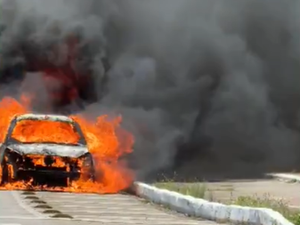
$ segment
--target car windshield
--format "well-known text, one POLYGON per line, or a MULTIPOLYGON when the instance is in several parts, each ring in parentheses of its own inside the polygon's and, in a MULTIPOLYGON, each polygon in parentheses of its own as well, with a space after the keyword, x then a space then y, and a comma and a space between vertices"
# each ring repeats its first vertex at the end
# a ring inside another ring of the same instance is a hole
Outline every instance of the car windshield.
POLYGON ((17 122, 15 126, 11 135, 11 138, 16 141, 23 143, 49 143, 64 144, 79 145, 80 137, 78 133, 74 128, 73 124, 65 122, 58 121, 36 120, 22 120, 17 122))

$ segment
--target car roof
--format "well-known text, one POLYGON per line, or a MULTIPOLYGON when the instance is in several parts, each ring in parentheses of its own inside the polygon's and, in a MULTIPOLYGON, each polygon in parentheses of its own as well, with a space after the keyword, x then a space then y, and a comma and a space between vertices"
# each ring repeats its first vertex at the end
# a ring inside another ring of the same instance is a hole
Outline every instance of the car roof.
POLYGON ((31 120, 52 121, 56 121, 69 123, 73 123, 74 121, 74 120, 67 116, 61 115, 42 114, 24 114, 22 115, 16 116, 16 120, 18 121, 27 120, 31 120))

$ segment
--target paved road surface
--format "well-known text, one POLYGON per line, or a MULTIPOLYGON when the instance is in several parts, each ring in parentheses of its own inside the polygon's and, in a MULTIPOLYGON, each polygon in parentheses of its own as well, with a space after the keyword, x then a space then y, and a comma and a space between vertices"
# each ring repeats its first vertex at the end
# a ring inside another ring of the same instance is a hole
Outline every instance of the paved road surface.
MULTIPOLYGON (((145 225, 192 225, 196 224, 201 225, 215 225, 217 224, 209 221, 197 221, 171 212, 152 205, 135 197, 127 195, 104 195, 45 192, 36 192, 36 193, 16 191, 0 191, 0 225, 41 225, 91 225, 95 224, 112 225, 140 224, 145 225)), ((289 183, 266 179, 267 180, 250 180, 213 183, 209 183, 207 187, 213 191, 213 197, 224 202, 231 200, 239 196, 254 195, 262 196, 268 193, 271 197, 282 198, 287 201, 291 207, 300 208, 300 200, 299 183, 289 183)))
POLYGON ((16 191, 0 191, 0 225, 8 224, 13 225, 77 225, 113 225, 139 224, 144 225, 201 225, 216 224, 209 221, 197 221, 159 208, 145 202, 135 197, 127 195, 106 195, 84 194, 45 192, 40 192, 32 193, 16 191))

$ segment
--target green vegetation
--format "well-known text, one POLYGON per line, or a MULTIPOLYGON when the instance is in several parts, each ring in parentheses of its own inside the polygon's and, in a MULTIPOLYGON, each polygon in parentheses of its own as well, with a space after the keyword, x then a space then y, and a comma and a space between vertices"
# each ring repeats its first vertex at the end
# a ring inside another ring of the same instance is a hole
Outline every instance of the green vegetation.
POLYGON ((295 210, 293 210, 288 207, 288 203, 281 200, 272 199, 269 195, 264 195, 263 197, 253 196, 254 197, 248 196, 242 196, 238 197, 234 202, 233 200, 233 204, 244 206, 257 207, 266 208, 270 208, 278 212, 284 216, 286 218, 296 225, 300 225, 300 212, 295 210))
POLYGON ((178 184, 170 182, 167 182, 163 183, 159 183, 155 184, 156 187, 173 191, 198 198, 204 198, 206 192, 206 188, 205 184, 194 183, 188 184, 178 184))
MULTIPOLYGON (((270 208, 282 214, 283 216, 296 225, 300 225, 300 212, 289 208, 287 203, 282 200, 273 199, 268 195, 264 195, 263 197, 255 196, 241 196, 236 199, 232 199, 230 203, 232 204, 244 206, 257 207, 266 208, 270 208)), ((156 187, 173 191, 183 194, 192 196, 198 198, 203 198, 212 201, 216 201, 211 190, 209 190, 205 184, 201 183, 182 183, 166 182, 161 183, 156 183, 155 185, 156 187)), ((233 188, 227 187, 227 191, 233 192, 233 188)))

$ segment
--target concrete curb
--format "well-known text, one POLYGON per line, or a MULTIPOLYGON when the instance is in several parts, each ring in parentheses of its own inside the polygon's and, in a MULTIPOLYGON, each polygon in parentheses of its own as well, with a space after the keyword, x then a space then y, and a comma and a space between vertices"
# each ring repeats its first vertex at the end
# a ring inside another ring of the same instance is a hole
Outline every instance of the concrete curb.
POLYGON ((298 182, 296 183, 300 182, 300 175, 287 174, 283 173, 271 173, 266 175, 268 176, 276 179, 283 180, 290 182, 298 182))
POLYGON ((219 222, 240 223, 258 225, 294 225, 286 219, 279 213, 273 210, 265 208, 257 208, 245 207, 234 205, 225 205, 220 203, 212 202, 202 199, 192 197, 175 192, 157 188, 153 186, 144 183, 136 182, 135 181, 134 186, 135 194, 138 196, 157 204, 159 204, 170 208, 171 209, 189 216, 197 217, 205 219, 219 222))

